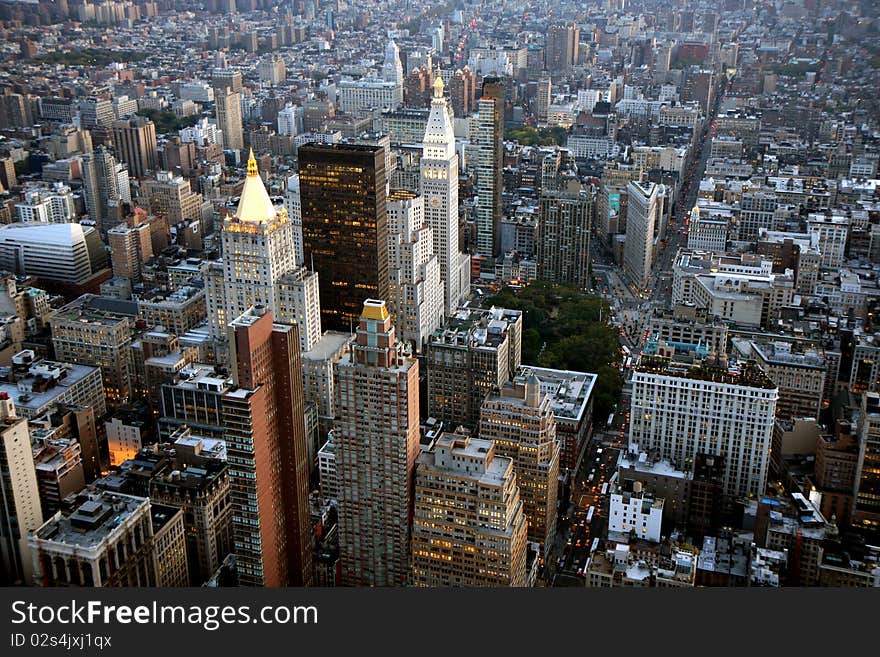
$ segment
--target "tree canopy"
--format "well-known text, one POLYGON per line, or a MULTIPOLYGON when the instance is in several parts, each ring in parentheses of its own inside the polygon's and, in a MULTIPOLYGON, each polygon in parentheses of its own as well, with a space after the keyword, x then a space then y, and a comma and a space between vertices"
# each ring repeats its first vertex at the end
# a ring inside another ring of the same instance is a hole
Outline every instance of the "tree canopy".
POLYGON ((606 416, 619 399, 623 382, 618 367, 620 356, 619 335, 607 320, 610 315, 608 304, 600 297, 582 294, 577 289, 536 280, 524 289, 505 288, 489 301, 496 306, 523 311, 522 359, 524 363, 551 368, 590 372, 598 375, 594 395, 594 414, 598 419, 606 416))

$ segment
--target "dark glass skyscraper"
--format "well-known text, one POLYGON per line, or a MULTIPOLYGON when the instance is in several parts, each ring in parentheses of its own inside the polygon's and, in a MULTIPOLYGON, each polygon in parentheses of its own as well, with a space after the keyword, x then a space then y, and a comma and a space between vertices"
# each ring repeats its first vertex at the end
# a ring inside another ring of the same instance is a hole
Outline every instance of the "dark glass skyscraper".
POLYGON ((365 299, 374 298, 386 300, 388 296, 388 276, 385 150, 384 146, 344 144, 306 144, 298 150, 304 257, 319 273, 322 325, 325 330, 347 330, 358 323, 365 299))

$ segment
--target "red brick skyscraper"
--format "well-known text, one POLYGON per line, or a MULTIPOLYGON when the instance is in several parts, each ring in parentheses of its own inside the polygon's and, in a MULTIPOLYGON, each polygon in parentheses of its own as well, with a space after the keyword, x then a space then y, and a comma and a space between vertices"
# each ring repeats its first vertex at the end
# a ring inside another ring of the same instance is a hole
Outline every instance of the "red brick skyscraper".
POLYGON ((305 430, 299 331, 297 325, 273 325, 271 313, 258 305, 232 321, 229 327, 231 362, 236 363, 233 378, 237 388, 224 395, 223 406, 232 490, 234 543, 240 583, 244 585, 263 586, 308 586, 312 577, 312 550, 308 500, 308 460, 305 430))

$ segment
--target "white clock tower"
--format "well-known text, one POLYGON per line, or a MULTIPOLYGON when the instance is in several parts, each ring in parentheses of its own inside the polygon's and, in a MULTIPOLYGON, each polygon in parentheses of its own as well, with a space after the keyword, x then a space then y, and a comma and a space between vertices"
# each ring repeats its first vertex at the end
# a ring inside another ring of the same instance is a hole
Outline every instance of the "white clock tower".
POLYGON ((459 251, 458 170, 458 156, 456 152, 452 113, 444 96, 444 85, 438 70, 434 84, 432 104, 423 144, 423 152, 421 160, 421 187, 426 218, 433 232, 434 252, 440 262, 440 276, 444 291, 444 315, 448 316, 468 297, 470 288, 470 256, 459 251))

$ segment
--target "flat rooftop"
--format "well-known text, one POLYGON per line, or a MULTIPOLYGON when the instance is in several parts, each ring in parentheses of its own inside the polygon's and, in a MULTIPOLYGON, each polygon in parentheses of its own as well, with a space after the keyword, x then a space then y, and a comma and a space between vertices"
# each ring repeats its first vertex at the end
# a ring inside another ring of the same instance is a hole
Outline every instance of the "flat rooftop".
POLYGON ((30 417, 38 412, 75 386, 99 372, 99 368, 86 365, 43 360, 31 364, 30 372, 38 372, 44 367, 46 372, 59 372, 60 377, 49 379, 42 375, 29 373, 23 376, 17 375, 9 367, 0 367, 0 377, 7 379, 0 382, 0 391, 7 393, 14 403, 19 415, 30 417))
POLYGON ((149 504, 149 500, 145 498, 105 491, 91 491, 78 497, 78 505, 71 511, 62 511, 33 533, 36 538, 74 547, 89 549, 97 547, 104 541, 128 518, 149 504))
POLYGON ((584 416, 598 375, 590 373, 565 370, 560 370, 523 365, 514 381, 524 383, 533 373, 541 383, 541 392, 549 396, 554 416, 558 419, 581 420, 584 416))
POLYGON ((344 351, 347 345, 352 338, 352 335, 348 333, 332 331, 326 331, 312 349, 302 354, 302 359, 312 361, 325 361, 344 351))

